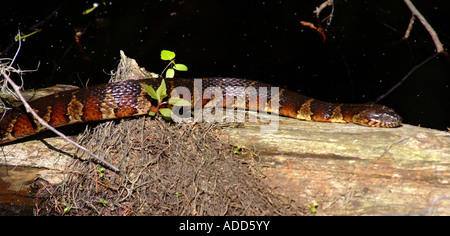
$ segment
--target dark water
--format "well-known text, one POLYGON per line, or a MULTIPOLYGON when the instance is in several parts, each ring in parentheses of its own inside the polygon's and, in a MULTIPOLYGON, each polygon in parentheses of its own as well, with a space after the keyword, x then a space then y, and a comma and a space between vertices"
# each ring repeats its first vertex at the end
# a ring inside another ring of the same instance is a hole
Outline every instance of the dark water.
MULTIPOLYGON (((0 21, 2 32, 0 39, 0 48, 3 57, 13 57, 17 46, 12 39, 19 28, 26 34, 42 28, 42 31, 26 39, 22 46, 16 65, 24 69, 33 69, 40 62, 39 71, 24 76, 27 88, 45 87, 60 83, 79 85, 107 82, 109 71, 115 68, 119 59, 119 50, 124 50, 127 55, 136 59, 141 66, 158 73, 167 65, 159 59, 159 53, 163 48, 177 52, 177 62, 187 64, 190 71, 176 74, 183 77, 228 76, 249 78, 291 89, 322 100, 345 102, 364 102, 373 101, 394 86, 412 67, 433 54, 435 48, 431 38, 417 20, 408 42, 401 40, 408 25, 411 14, 402 1, 362 1, 358 0, 336 1, 332 22, 325 32, 326 40, 314 30, 300 25, 299 21, 308 21, 317 24, 313 11, 322 1, 299 0, 283 1, 205 1, 112 1, 100 2, 99 7, 89 14, 83 15, 83 11, 91 7, 95 1, 8 1, 0 10, 0 21), (76 32, 83 32, 78 43, 75 38, 76 32)), ((381 102, 393 108, 403 116, 406 123, 445 130, 450 124, 450 66, 448 57, 439 56, 415 71, 408 79, 381 102)), ((413 1, 436 31, 444 45, 450 45, 450 2, 443 0, 413 1)), ((325 18, 331 11, 323 11, 321 18, 325 18)))

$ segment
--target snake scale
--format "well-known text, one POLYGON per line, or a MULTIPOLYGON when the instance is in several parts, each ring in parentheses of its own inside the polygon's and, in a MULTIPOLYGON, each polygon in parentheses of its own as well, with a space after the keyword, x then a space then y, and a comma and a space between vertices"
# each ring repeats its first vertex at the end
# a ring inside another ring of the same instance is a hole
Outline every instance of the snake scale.
MULTIPOLYGON (((39 116, 52 126, 59 127, 75 123, 122 118, 147 114, 151 110, 155 111, 158 105, 155 100, 151 99, 140 84, 145 83, 156 89, 161 83, 161 79, 141 79, 100 85, 61 92, 37 99, 29 103, 39 116)), ((279 89, 277 94, 279 103, 279 111, 269 111, 284 116, 305 120, 324 122, 353 123, 373 127, 398 127, 401 123, 401 117, 392 109, 382 105, 372 103, 358 104, 343 104, 320 101, 286 89, 279 89)), ((215 101, 215 105, 244 109, 249 109, 249 102, 238 104, 234 102, 226 101, 225 96, 242 96, 242 91, 236 88, 246 88, 251 87, 256 89, 267 88, 267 92, 263 94, 267 101, 256 106, 258 110, 268 111, 268 106, 275 95, 269 92, 273 86, 259 82, 245 79, 219 78, 200 78, 202 92, 208 88, 220 88, 223 92, 223 98, 219 105, 215 101)), ((45 130, 25 109, 23 105, 5 111, 0 122, 0 145, 38 133, 45 130)), ((193 91, 196 87, 193 79, 177 79, 165 79, 169 92, 178 87, 183 87, 193 91)), ((211 105, 211 100, 217 100, 212 96, 195 100, 192 94, 191 98, 183 98, 189 100, 194 107, 211 105)), ((258 94, 251 93, 245 96, 248 101, 258 94)))

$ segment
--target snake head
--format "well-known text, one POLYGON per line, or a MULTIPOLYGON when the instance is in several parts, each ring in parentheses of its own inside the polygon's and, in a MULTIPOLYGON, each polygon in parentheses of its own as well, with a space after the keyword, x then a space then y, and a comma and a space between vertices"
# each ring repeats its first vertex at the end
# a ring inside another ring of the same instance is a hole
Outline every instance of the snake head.
POLYGON ((396 127, 401 125, 402 119, 394 110, 388 107, 381 105, 372 103, 367 103, 360 107, 359 112, 352 117, 353 123, 373 127, 396 127))

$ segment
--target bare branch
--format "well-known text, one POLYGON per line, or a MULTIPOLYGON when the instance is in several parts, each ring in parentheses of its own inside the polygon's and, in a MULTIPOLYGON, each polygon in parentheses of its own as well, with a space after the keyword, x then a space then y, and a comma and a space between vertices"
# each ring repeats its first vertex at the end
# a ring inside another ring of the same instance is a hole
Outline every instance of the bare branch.
POLYGON ((68 142, 87 153, 91 156, 93 160, 102 165, 103 165, 116 172, 120 172, 118 168, 109 163, 103 159, 94 154, 84 147, 73 141, 50 125, 41 118, 36 113, 27 102, 25 98, 23 96, 20 91, 20 87, 14 83, 4 71, 0 72, 3 76, 12 87, 17 95, 19 97, 26 109, 26 111, 32 114, 34 118, 38 120, 38 122, 68 142))
MULTIPOLYGON (((50 125, 39 116, 31 107, 23 96, 21 92, 21 87, 14 83, 7 72, 11 70, 14 72, 21 73, 23 71, 14 69, 11 65, 15 60, 16 56, 14 58, 9 66, 2 66, 1 70, 1 74, 9 85, 12 87, 15 93, 21 101, 26 109, 27 112, 31 113, 34 118, 41 124, 45 127, 53 132, 71 144, 82 150, 91 156, 91 160, 105 166, 110 169, 118 173, 121 171, 116 167, 94 154, 84 147, 73 141, 50 125)), ((18 52, 20 49, 20 42, 19 47, 18 52)), ((21 41, 19 37, 19 42, 21 41)), ((17 51, 16 57, 18 53, 17 51)), ((20 32, 19 35, 20 38, 20 32)))
POLYGON ((316 14, 316 17, 319 21, 320 19, 320 13, 327 7, 331 6, 332 8, 330 15, 325 18, 324 20, 327 20, 327 25, 331 24, 332 16, 333 18, 334 8, 334 0, 326 0, 326 1, 322 3, 319 7, 316 7, 316 10, 312 12, 316 14))
MULTIPOLYGON (((433 28, 427 21, 425 18, 417 9, 412 3, 410 0, 404 0, 405 3, 408 7, 414 16, 418 18, 419 20, 429 33, 432 38, 436 48, 436 52, 439 53, 445 52, 442 44, 436 32, 433 28)), ((411 21, 410 24, 411 26, 411 21)))

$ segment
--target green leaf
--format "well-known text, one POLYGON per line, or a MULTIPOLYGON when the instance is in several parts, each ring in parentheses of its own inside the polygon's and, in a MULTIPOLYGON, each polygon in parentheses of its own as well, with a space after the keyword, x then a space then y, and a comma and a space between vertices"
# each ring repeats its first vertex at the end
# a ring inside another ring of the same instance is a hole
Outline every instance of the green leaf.
POLYGON ((167 108, 163 108, 159 110, 160 114, 164 117, 166 117, 170 118, 172 116, 172 112, 171 109, 167 108))
POLYGON ((99 197, 99 201, 105 208, 107 206, 108 202, 107 201, 100 198, 99 197))
POLYGON ((101 169, 97 169, 97 171, 99 175, 100 178, 103 178, 104 174, 104 172, 105 168, 103 166, 101 169))
POLYGON ((234 149, 234 153, 237 154, 239 154, 240 151, 242 147, 243 146, 239 145, 234 149))
POLYGON ((175 70, 182 71, 187 71, 188 69, 186 65, 182 64, 175 64, 174 67, 175 70))
POLYGON ((86 15, 90 13, 96 9, 99 5, 98 3, 94 3, 93 5, 94 6, 90 8, 85 10, 85 11, 82 12, 83 15, 86 15))
POLYGON ((173 78, 175 73, 174 69, 169 68, 166 72, 166 78, 173 78))
POLYGON ((174 59, 175 57, 175 53, 171 51, 167 50, 162 50, 161 53, 161 59, 164 60, 169 60, 169 61, 174 59))
POLYGON ((158 100, 158 97, 156 91, 149 85, 141 83, 141 85, 150 97, 156 100, 158 100))
POLYGON ((175 98, 170 98, 168 102, 170 105, 179 106, 192 106, 190 102, 188 101, 178 97, 173 97, 175 98))
POLYGON ((166 85, 164 80, 163 78, 161 84, 156 91, 156 93, 159 99, 158 98, 158 102, 160 102, 169 95, 167 95, 167 90, 166 85))
POLYGON ((148 113, 150 116, 155 116, 157 114, 155 112, 151 111, 148 113))
POLYGON ((70 206, 66 206, 63 211, 65 213, 69 212, 71 209, 71 207, 70 206))
POLYGON ((307 207, 310 208, 312 213, 316 213, 317 209, 317 207, 320 205, 315 201, 313 201, 312 205, 309 205, 308 203, 307 207))

